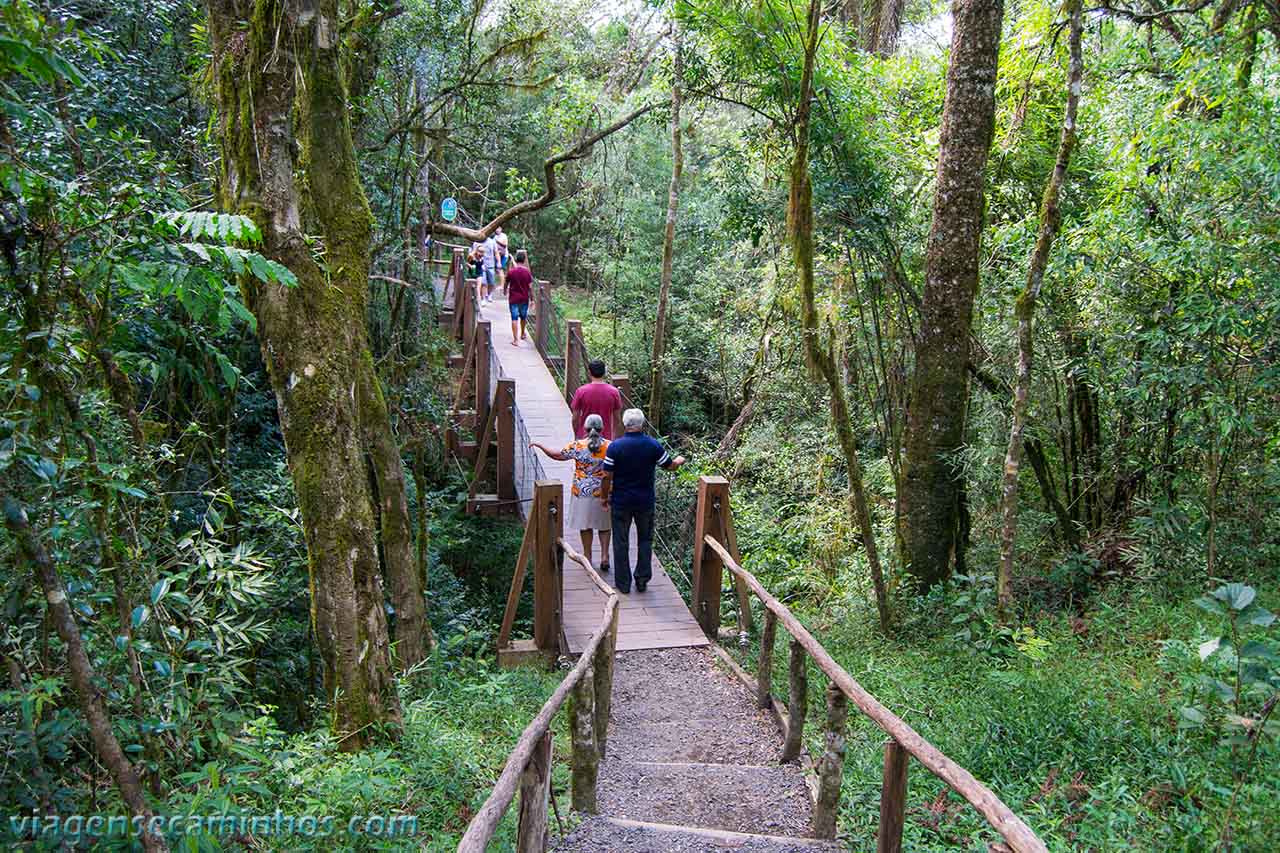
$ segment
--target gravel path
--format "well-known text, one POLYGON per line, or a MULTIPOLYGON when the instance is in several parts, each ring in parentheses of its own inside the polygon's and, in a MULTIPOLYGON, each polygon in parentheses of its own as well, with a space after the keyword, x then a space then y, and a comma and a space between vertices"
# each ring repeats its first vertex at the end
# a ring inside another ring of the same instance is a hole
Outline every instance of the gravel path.
POLYGON ((602 817, 593 817, 585 822, 556 850, 577 853, 724 853, 729 850, 738 853, 835 853, 844 849, 839 844, 808 840, 722 834, 704 834, 693 831, 682 831, 678 828, 662 828, 620 825, 602 817))
POLYGON ((781 739, 771 714, 757 708, 752 694, 721 668, 710 651, 704 648, 672 648, 618 653, 609 734, 609 758, 638 761, 697 762, 760 765, 777 765, 781 755, 781 739))
POLYGON ((779 764, 781 737, 770 714, 755 707, 754 695, 718 664, 710 650, 703 648, 668 649, 620 652, 617 657, 607 759, 601 765, 597 794, 601 817, 586 820, 555 849, 565 851, 688 851, 713 850, 774 851, 838 849, 803 841, 808 836, 813 807, 801 769, 779 764), (612 823, 605 817, 667 825, 659 828, 612 823), (698 834, 697 829, 727 831, 698 834))

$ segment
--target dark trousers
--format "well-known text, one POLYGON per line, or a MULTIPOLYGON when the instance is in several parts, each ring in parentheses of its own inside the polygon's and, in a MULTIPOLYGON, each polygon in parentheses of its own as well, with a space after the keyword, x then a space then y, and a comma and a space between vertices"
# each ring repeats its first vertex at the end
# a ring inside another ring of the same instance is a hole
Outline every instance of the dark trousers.
POLYGON ((611 507, 611 521, 613 540, 613 568, 616 588, 623 591, 629 591, 632 583, 632 573, 629 556, 631 528, 634 521, 637 535, 637 560, 633 579, 638 583, 647 583, 652 575, 652 541, 655 512, 653 508, 639 509, 611 507))

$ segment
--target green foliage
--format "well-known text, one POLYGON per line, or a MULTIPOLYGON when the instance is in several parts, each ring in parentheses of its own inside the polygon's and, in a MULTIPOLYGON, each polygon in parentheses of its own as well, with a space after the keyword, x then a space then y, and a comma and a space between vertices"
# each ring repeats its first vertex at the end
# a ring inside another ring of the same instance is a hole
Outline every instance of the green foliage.
POLYGON ((1209 595, 1196 599, 1197 606, 1220 618, 1224 632, 1201 643, 1197 652, 1207 671, 1200 676, 1196 693, 1197 703, 1182 708, 1183 724, 1189 727, 1227 727, 1234 733, 1233 742, 1247 745, 1251 738, 1280 735, 1280 721, 1269 720, 1271 709, 1280 697, 1280 659, 1276 642, 1267 635, 1277 619, 1274 614, 1256 603, 1257 590, 1239 582, 1219 586, 1209 595), (1246 632, 1263 635, 1256 638, 1245 637, 1246 632))

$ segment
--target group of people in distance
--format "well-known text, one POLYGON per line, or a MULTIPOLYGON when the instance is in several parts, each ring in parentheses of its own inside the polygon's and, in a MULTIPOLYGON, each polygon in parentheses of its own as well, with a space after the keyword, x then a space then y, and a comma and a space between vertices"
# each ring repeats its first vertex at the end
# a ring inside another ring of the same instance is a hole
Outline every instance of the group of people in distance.
MULTIPOLYGON (((676 470, 686 461, 683 456, 672 457, 657 440, 645 434, 646 417, 637 407, 623 411, 623 400, 617 388, 607 381, 604 361, 594 360, 589 363, 590 382, 578 388, 570 404, 575 440, 559 450, 532 441, 530 446, 559 461, 574 461, 575 471, 570 500, 569 524, 580 530, 584 554, 590 560, 594 538, 599 537, 601 574, 610 575, 610 544, 612 548, 614 585, 621 593, 630 593, 633 580, 637 591, 644 593, 652 575, 652 542, 656 500, 655 469, 676 470), (634 575, 630 563, 630 534, 633 523, 637 534, 637 556, 634 575), (614 418, 620 411, 624 434, 614 439, 613 430, 614 418)), ((493 303, 496 288, 501 285, 508 304, 511 321, 512 347, 527 339, 526 327, 533 282, 526 250, 518 249, 511 264, 508 237, 498 227, 492 235, 473 245, 468 260, 481 304, 493 303)))
POLYGON ((527 339, 526 327, 533 282, 526 250, 522 249, 515 251, 513 267, 507 236, 500 227, 482 242, 473 243, 468 259, 481 303, 486 304, 493 302, 496 287, 501 285, 509 307, 513 346, 520 347, 520 341, 527 339))
POLYGON ((575 472, 570 501, 569 524, 579 529, 584 553, 590 560, 593 539, 598 534, 601 557, 599 571, 607 577, 610 572, 609 554, 612 543, 614 586, 624 595, 631 592, 633 579, 637 592, 644 593, 652 575, 652 542, 656 502, 655 469, 675 470, 686 462, 683 456, 672 457, 657 440, 645 434, 646 417, 639 408, 622 411, 623 436, 613 437, 614 416, 624 407, 620 391, 606 380, 605 362, 593 359, 587 367, 592 381, 578 388, 570 404, 575 440, 558 451, 534 441, 530 444, 552 459, 575 462, 575 472), (636 530, 637 558, 633 574, 630 562, 630 535, 633 522, 636 530))

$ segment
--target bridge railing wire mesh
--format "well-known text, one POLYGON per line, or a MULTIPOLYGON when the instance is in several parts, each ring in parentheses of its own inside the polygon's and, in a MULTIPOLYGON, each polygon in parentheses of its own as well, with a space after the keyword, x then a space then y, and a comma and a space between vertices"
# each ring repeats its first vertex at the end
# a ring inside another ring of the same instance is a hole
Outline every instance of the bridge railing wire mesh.
POLYGON ((539 287, 545 287, 543 291, 544 297, 539 302, 539 309, 535 316, 535 324, 545 325, 545 343, 544 360, 563 388, 565 384, 565 367, 564 363, 566 322, 563 314, 551 298, 550 288, 540 281, 539 287))
POLYGON ((489 370, 489 401, 495 400, 498 387, 498 383, 500 379, 506 378, 502 368, 502 364, 496 353, 496 348, 491 340, 488 348, 489 370))
POLYGON ((532 439, 526 428, 518 403, 514 404, 515 442, 514 479, 517 493, 521 506, 521 515, 527 515, 527 503, 533 500, 534 486, 537 481, 547 479, 547 475, 543 467, 541 457, 530 445, 532 439))

